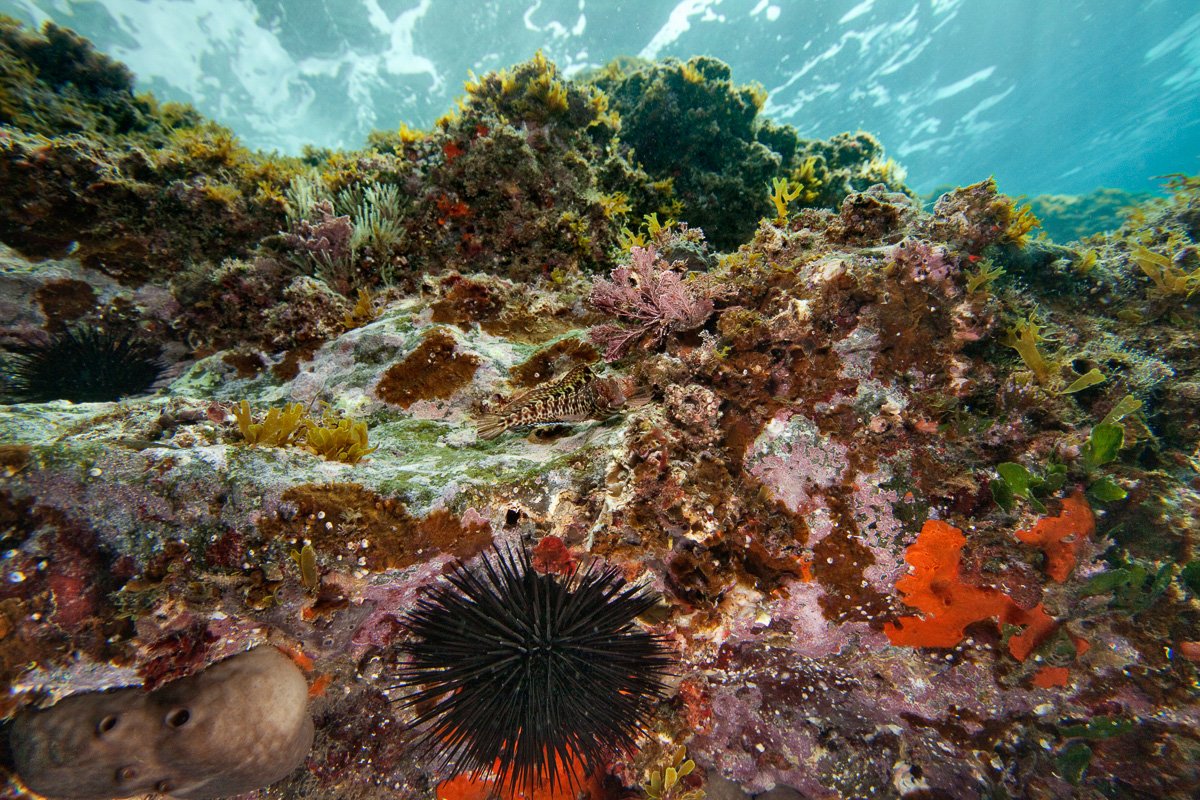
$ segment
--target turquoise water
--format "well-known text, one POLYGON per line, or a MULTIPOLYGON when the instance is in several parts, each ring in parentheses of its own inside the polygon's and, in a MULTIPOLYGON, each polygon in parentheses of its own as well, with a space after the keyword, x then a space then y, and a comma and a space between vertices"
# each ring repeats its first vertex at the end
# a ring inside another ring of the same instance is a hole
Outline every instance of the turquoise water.
POLYGON ((481 73, 524 60, 540 47, 568 76, 628 54, 649 58, 713 55, 731 64, 736 82, 758 81, 770 92, 765 115, 796 126, 802 135, 823 138, 858 127, 874 133, 909 172, 909 184, 921 192, 995 175, 1002 189, 1015 194, 1085 193, 1103 185, 1141 192, 1158 186, 1152 175, 1200 170, 1200 12, 1190 0, 1152 2, 922 0, 918 2, 743 0, 600 2, 593 0, 526 0, 467 3, 445 0, 113 0, 104 2, 2 0, 0 11, 34 24, 49 19, 74 29, 132 68, 141 85, 165 99, 184 100, 237 131, 251 146, 297 153, 304 144, 341 148, 359 148, 372 128, 426 127, 452 105, 470 71, 481 73))

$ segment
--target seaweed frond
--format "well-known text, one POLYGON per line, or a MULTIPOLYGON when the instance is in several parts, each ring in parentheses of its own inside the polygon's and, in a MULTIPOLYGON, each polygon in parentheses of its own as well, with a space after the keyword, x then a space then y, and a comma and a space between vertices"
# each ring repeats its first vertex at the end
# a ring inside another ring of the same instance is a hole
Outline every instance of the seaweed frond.
POLYGON ((967 273, 967 294, 974 294, 982 289, 986 295, 991 284, 998 278, 1006 272, 1003 267, 995 264, 990 259, 984 258, 980 260, 976 271, 967 273))
POLYGON ((662 770, 653 770, 649 772, 648 779, 642 788, 647 800, 703 800, 705 793, 702 789, 685 787, 680 781, 691 774, 695 767, 694 760, 686 758, 686 747, 680 746, 672 754, 671 763, 662 770))
POLYGON ((306 447, 326 459, 349 464, 356 464, 364 457, 377 449, 369 446, 367 425, 362 421, 355 422, 348 419, 333 420, 327 419, 321 422, 306 420, 306 447))
POLYGON ((1182 295, 1189 298, 1200 286, 1200 268, 1188 273, 1178 267, 1167 257, 1140 246, 1132 252, 1132 257, 1144 274, 1150 278, 1159 292, 1165 295, 1182 295))
POLYGON ((262 423, 254 423, 248 402, 244 400, 232 409, 242 436, 250 444, 282 447, 295 443, 296 439, 302 435, 305 421, 304 407, 300 403, 289 404, 282 408, 274 407, 269 409, 262 423))
POLYGON ((357 299, 355 305, 343 318, 343 324, 347 330, 358 328, 370 323, 379 317, 379 312, 374 306, 375 297, 369 290, 360 288, 357 293, 357 299))
POLYGON ((1014 207, 1004 236, 1018 245, 1023 246, 1026 241, 1028 233, 1041 224, 1040 220, 1035 216, 1030 205, 1026 204, 1019 207, 1014 207))
POLYGON ((788 203, 800 197, 804 187, 800 183, 795 183, 786 178, 774 178, 772 182, 772 188, 769 196, 776 208, 777 213, 775 221, 777 225, 785 225, 788 219, 788 212, 787 207, 788 203))
POLYGON ((255 424, 248 401, 243 400, 233 408, 233 412, 243 439, 250 444, 281 447, 288 446, 303 447, 326 459, 354 465, 377 448, 369 446, 367 425, 363 422, 356 422, 327 415, 321 421, 309 417, 300 403, 269 408, 263 421, 255 424))
POLYGON ((300 572, 302 585, 309 591, 314 591, 319 587, 320 581, 315 550, 311 544, 306 544, 299 550, 292 549, 289 554, 300 572))
POLYGON ((1036 323, 1034 316, 1023 320, 1019 320, 1002 341, 1003 344, 1016 350, 1027 367, 1033 372, 1039 383, 1046 384, 1052 377, 1052 366, 1042 355, 1038 349, 1038 343, 1046 340, 1040 335, 1041 327, 1036 323))

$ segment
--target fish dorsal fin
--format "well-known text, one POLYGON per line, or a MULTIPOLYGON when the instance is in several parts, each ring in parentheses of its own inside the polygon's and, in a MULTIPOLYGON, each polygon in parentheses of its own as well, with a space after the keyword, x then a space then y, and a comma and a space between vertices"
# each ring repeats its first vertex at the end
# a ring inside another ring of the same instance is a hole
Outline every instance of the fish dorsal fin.
POLYGON ((528 405, 548 397, 577 390, 588 383, 595 379, 595 375, 589 364, 579 364, 559 377, 533 387, 517 394, 502 404, 498 410, 500 412, 528 405))

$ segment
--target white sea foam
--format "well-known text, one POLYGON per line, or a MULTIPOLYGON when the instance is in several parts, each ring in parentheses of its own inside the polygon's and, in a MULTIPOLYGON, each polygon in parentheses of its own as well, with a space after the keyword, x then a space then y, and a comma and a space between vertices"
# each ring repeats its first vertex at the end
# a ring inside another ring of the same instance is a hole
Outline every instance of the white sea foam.
POLYGON ((658 58, 661 52, 676 41, 691 28, 692 18, 700 16, 702 20, 714 21, 720 19, 712 10, 713 5, 719 5, 722 0, 682 0, 673 9, 666 23, 655 33, 650 42, 643 47, 639 54, 641 58, 652 60, 658 58))
POLYGON ((875 0, 864 0, 844 14, 839 20, 839 24, 845 24, 871 11, 874 5, 875 0))
POLYGON ((964 92, 979 83, 990 78, 995 71, 994 65, 989 67, 979 70, 960 80, 941 88, 934 93, 932 98, 934 102, 942 100, 964 92))

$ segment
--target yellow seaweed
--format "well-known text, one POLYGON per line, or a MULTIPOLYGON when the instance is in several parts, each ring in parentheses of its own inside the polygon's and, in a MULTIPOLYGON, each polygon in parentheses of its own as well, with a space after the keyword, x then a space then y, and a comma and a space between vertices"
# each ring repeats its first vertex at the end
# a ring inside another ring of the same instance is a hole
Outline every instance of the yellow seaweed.
POLYGON ((967 273, 967 288, 968 294, 974 294, 981 289, 986 291, 995 280, 1005 273, 1004 268, 993 263, 990 259, 985 258, 979 261, 977 272, 967 273))
POLYGON ((378 318, 379 313, 374 306, 374 296, 369 290, 360 288, 357 293, 356 305, 343 317, 343 324, 347 330, 357 328, 367 324, 378 318))
POLYGON ((775 219, 776 225, 785 225, 788 219, 788 203, 800 197, 804 187, 785 178, 774 178, 769 196, 776 208, 777 214, 775 219))
POLYGON ((356 422, 346 419, 321 423, 311 420, 306 420, 306 446, 315 453, 329 460, 338 461, 349 464, 356 464, 364 457, 377 449, 369 446, 367 425, 363 422, 356 422))
POLYGON ((1200 286, 1200 267, 1189 274, 1178 267, 1167 257, 1139 246, 1132 253, 1133 258, 1143 273, 1149 277, 1161 293, 1168 295, 1182 295, 1190 297, 1200 286))
POLYGON ((311 544, 305 544, 299 551, 291 550, 290 555, 300 571, 302 585, 308 590, 313 591, 319 586, 319 573, 317 567, 315 550, 311 544))
POLYGON ((326 459, 354 465, 377 448, 369 446, 366 423, 328 417, 320 421, 310 418, 299 403, 269 408, 262 423, 254 423, 249 403, 243 400, 233 410, 243 439, 252 445, 275 446, 301 446, 326 459))
POLYGON ((1030 206, 1026 204, 1018 208, 1014 207, 1005 233, 1007 238, 1019 245, 1024 245, 1029 232, 1041 224, 1040 220, 1035 216, 1030 206))
POLYGON ((1052 376, 1052 368, 1049 362, 1042 356, 1037 347, 1038 343, 1045 340, 1040 334, 1041 328, 1032 317, 1024 320, 1019 320, 1016 324, 1008 333, 1002 343, 1016 350, 1027 367, 1033 372, 1039 383, 1047 384, 1052 376))
POLYGON ((1071 394, 1098 384, 1103 382, 1107 379, 1098 368, 1094 368, 1078 378, 1070 384, 1067 388, 1063 390, 1062 394, 1071 394))
POLYGON ((262 423, 253 423, 249 403, 245 399, 232 409, 242 436, 250 444, 282 447, 293 443, 302 432, 305 415, 303 407, 298 403, 288 405, 281 409, 276 407, 270 408, 262 423))

